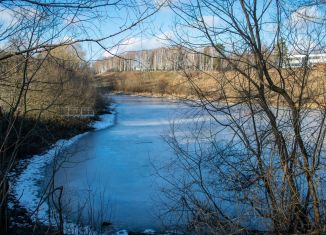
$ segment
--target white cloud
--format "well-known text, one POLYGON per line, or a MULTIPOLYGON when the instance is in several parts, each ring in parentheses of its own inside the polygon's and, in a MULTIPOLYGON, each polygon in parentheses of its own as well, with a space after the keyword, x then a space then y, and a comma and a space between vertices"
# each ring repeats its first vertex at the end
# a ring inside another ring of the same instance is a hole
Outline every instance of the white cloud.
POLYGON ((167 41, 171 34, 167 31, 166 33, 155 36, 149 38, 135 37, 131 37, 127 38, 120 43, 109 50, 111 52, 104 52, 103 56, 106 57, 112 56, 112 54, 119 54, 130 51, 148 50, 166 46, 168 42, 169 41, 167 41))
POLYGON ((291 24, 293 25, 297 25, 299 28, 300 26, 300 25, 305 23, 308 20, 320 19, 323 18, 323 14, 322 13, 318 8, 317 6, 311 6, 307 7, 302 7, 293 12, 290 18, 291 24))
POLYGON ((207 15, 208 16, 203 16, 203 20, 206 26, 211 27, 217 26, 220 22, 219 18, 215 16, 207 15))
POLYGON ((28 19, 32 19, 34 17, 39 17, 39 18, 43 17, 42 15, 38 15, 38 13, 37 9, 30 7, 26 6, 22 7, 15 7, 9 8, 1 7, 0 5, 0 24, 1 24, 7 27, 13 26, 15 24, 20 23, 20 21, 28 19))
POLYGON ((163 7, 161 6, 165 7, 168 6, 168 5, 170 1, 171 0, 154 0, 154 3, 156 7, 163 7))
POLYGON ((13 11, 6 8, 0 7, 0 23, 2 24, 9 25, 15 23, 16 20, 15 15, 13 11))
POLYGON ((278 23, 269 22, 267 22, 263 24, 263 30, 268 33, 276 33, 278 25, 276 24, 278 23))
POLYGON ((66 35, 62 38, 61 43, 70 43, 76 41, 76 39, 75 38, 71 36, 66 35))
POLYGON ((324 13, 320 10, 323 8, 319 8, 315 6, 310 6, 308 7, 302 7, 298 9, 292 13, 289 19, 288 25, 291 30, 290 46, 290 50, 299 51, 299 53, 304 53, 308 50, 321 48, 325 45, 321 45, 322 40, 320 42, 321 36, 319 35, 324 35, 325 31, 325 26, 318 24, 318 20, 323 18, 324 13))

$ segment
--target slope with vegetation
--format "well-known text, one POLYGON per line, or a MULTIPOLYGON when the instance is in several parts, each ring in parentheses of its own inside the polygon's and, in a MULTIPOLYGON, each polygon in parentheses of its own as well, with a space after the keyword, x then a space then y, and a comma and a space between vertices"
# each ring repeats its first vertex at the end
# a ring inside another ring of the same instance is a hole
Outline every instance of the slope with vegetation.
MULTIPOLYGON (((89 66, 81 59, 82 53, 81 49, 70 46, 63 46, 50 51, 37 54, 26 61, 27 59, 22 56, 16 56, 0 62, 1 71, 3 75, 0 88, 1 92, 0 105, 1 114, 0 125, 1 159, 1 165, 2 169, 12 169, 18 160, 45 151, 58 140, 70 138, 77 134, 91 129, 90 123, 97 119, 93 114, 99 114, 104 112, 107 104, 107 100, 93 84, 93 74, 89 66)), ((9 214, 14 221, 15 211, 9 210, 9 214)))

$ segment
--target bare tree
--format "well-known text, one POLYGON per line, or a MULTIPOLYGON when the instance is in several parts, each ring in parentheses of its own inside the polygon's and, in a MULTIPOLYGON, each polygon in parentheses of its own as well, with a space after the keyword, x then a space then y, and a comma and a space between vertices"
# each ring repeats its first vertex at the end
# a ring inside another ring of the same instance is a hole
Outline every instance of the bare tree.
MULTIPOLYGON (((30 131, 24 133, 24 127, 27 119, 32 116, 37 124, 46 112, 56 105, 61 105, 72 97, 78 100, 76 96, 84 96, 86 93, 80 94, 82 90, 71 92, 80 81, 71 81, 72 76, 81 80, 90 75, 86 63, 81 63, 83 56, 78 48, 78 43, 93 43, 105 50, 110 50, 106 45, 108 39, 125 36, 131 29, 157 12, 161 6, 157 4, 153 4, 140 1, 109 0, 91 1, 85 0, 35 1, 25 0, 17 1, 5 0, 0 2, 0 41, 1 45, 0 58, 1 73, 0 78, 0 123, 1 127, 0 164, 0 234, 8 234, 7 205, 7 196, 10 190, 8 180, 8 174, 14 165, 20 148, 28 138, 34 127, 30 126, 30 131), (126 17, 122 23, 108 33, 99 33, 104 30, 97 26, 97 22, 110 21, 119 14, 126 17), (70 50, 66 58, 62 52, 58 54, 59 49, 70 50), (68 93, 62 87, 71 87, 68 93), (74 54, 73 58, 68 56, 74 54), (80 74, 82 70, 85 74, 80 74), (36 93, 41 95, 35 96, 36 93)), ((78 88, 84 87, 79 83, 78 88)))
POLYGON ((171 170, 171 177, 166 178, 170 185, 165 191, 167 196, 174 204, 168 207, 168 212, 181 217, 191 231, 202 234, 233 233, 255 229, 277 233, 320 232, 325 230, 325 139, 326 130, 325 121, 326 115, 324 65, 312 65, 313 53, 325 51, 325 27, 321 22, 325 14, 324 5, 320 4, 314 14, 319 14, 319 19, 312 20, 302 16, 302 9, 309 10, 306 5, 301 5, 294 10, 289 1, 256 1, 234 0, 218 1, 204 0, 202 1, 170 1, 170 7, 176 13, 175 36, 175 43, 194 51, 197 47, 211 46, 220 57, 226 62, 229 69, 213 73, 206 72, 194 73, 188 69, 184 69, 184 75, 195 91, 196 97, 189 101, 202 110, 202 115, 208 115, 210 119, 199 120, 192 130, 181 134, 177 126, 173 126, 171 134, 166 140, 176 152, 176 158, 167 170, 171 170), (204 77, 214 81, 214 87, 203 87, 199 81, 204 77), (297 54, 305 56, 296 67, 291 62, 291 56, 297 54))

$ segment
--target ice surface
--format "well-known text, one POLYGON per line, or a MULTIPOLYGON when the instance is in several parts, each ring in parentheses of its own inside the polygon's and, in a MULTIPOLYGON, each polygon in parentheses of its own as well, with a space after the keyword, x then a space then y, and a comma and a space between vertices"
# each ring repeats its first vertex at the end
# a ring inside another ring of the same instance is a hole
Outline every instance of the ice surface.
MULTIPOLYGON (((48 204, 44 200, 44 196, 41 191, 39 185, 45 178, 44 168, 50 165, 54 158, 59 155, 62 150, 68 148, 83 137, 89 133, 87 132, 75 136, 68 140, 60 140, 55 143, 52 148, 45 153, 38 155, 36 155, 31 158, 27 160, 27 167, 19 176, 16 180, 12 190, 16 198, 19 199, 19 203, 32 215, 32 219, 36 220, 36 219, 44 223, 48 223, 48 204)), ((110 114, 107 114, 100 116, 100 120, 92 124, 96 130, 99 130, 110 127, 114 124, 115 113, 110 114)), ((65 226, 74 227, 74 224, 68 224, 65 226)))
MULTIPOLYGON (((186 124, 186 126, 179 125, 175 131, 175 135, 181 135, 188 131, 188 125, 202 121, 208 121, 208 117, 199 116, 194 119, 189 117, 196 117, 197 109, 191 108, 180 103, 170 102, 160 99, 139 97, 117 96, 114 98, 116 105, 114 115, 106 114, 101 116, 101 121, 94 123, 93 126, 96 130, 76 136, 69 140, 60 140, 45 154, 35 156, 29 160, 28 166, 18 179, 14 191, 22 206, 26 207, 30 213, 39 212, 33 216, 46 222, 48 206, 45 202, 38 208, 41 196, 39 182, 45 181, 45 171, 50 169, 54 157, 63 158, 59 150, 64 149, 69 149, 71 155, 56 174, 55 179, 55 187, 64 186, 63 203, 66 215, 73 219, 81 214, 88 223, 90 213, 99 221, 110 221, 119 229, 124 229, 140 231, 145 231, 149 234, 162 229, 162 224, 157 216, 161 208, 160 193, 161 188, 165 181, 156 175, 152 165, 162 162, 168 161, 173 154, 171 149, 162 137, 170 131, 172 123, 186 124), (81 210, 80 205, 86 205, 81 210)), ((75 229, 74 223, 69 223, 65 226, 75 229)), ((126 230, 120 230, 121 234, 128 234, 126 230)))

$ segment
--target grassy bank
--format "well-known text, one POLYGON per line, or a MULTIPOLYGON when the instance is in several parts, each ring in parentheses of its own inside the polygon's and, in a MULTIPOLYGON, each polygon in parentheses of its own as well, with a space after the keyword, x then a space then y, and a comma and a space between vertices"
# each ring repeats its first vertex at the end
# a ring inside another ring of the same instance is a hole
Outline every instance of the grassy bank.
POLYGON ((192 89, 187 82, 185 78, 182 73, 171 71, 152 71, 148 72, 134 71, 129 71, 127 72, 110 72, 97 76, 96 79, 97 86, 106 87, 107 89, 119 92, 130 93, 142 95, 159 96, 184 96, 192 94, 192 89))
MULTIPOLYGON (((251 91, 253 96, 255 91, 250 87, 247 79, 240 74, 234 71, 220 72, 208 72, 190 71, 186 72, 180 71, 128 71, 126 72, 109 72, 96 76, 96 82, 97 86, 118 92, 149 96, 163 96, 168 97, 197 99, 203 96, 213 101, 226 101, 230 103, 235 103, 243 100, 243 91, 251 91)), ((304 106, 310 108, 316 108, 326 103, 326 82, 325 78, 326 74, 326 66, 319 66, 312 69, 308 72, 302 69, 289 70, 285 69, 281 71, 283 78, 280 78, 279 71, 271 71, 271 75, 274 82, 285 89, 290 94, 294 97, 300 97, 301 89, 303 83, 307 84, 305 94, 314 95, 313 99, 308 100, 304 98, 304 106), (285 76, 286 80, 282 80, 285 76)), ((285 105, 285 100, 274 92, 269 90, 266 94, 266 98, 271 105, 285 105)), ((251 79, 259 84, 258 75, 253 73, 251 79)))

